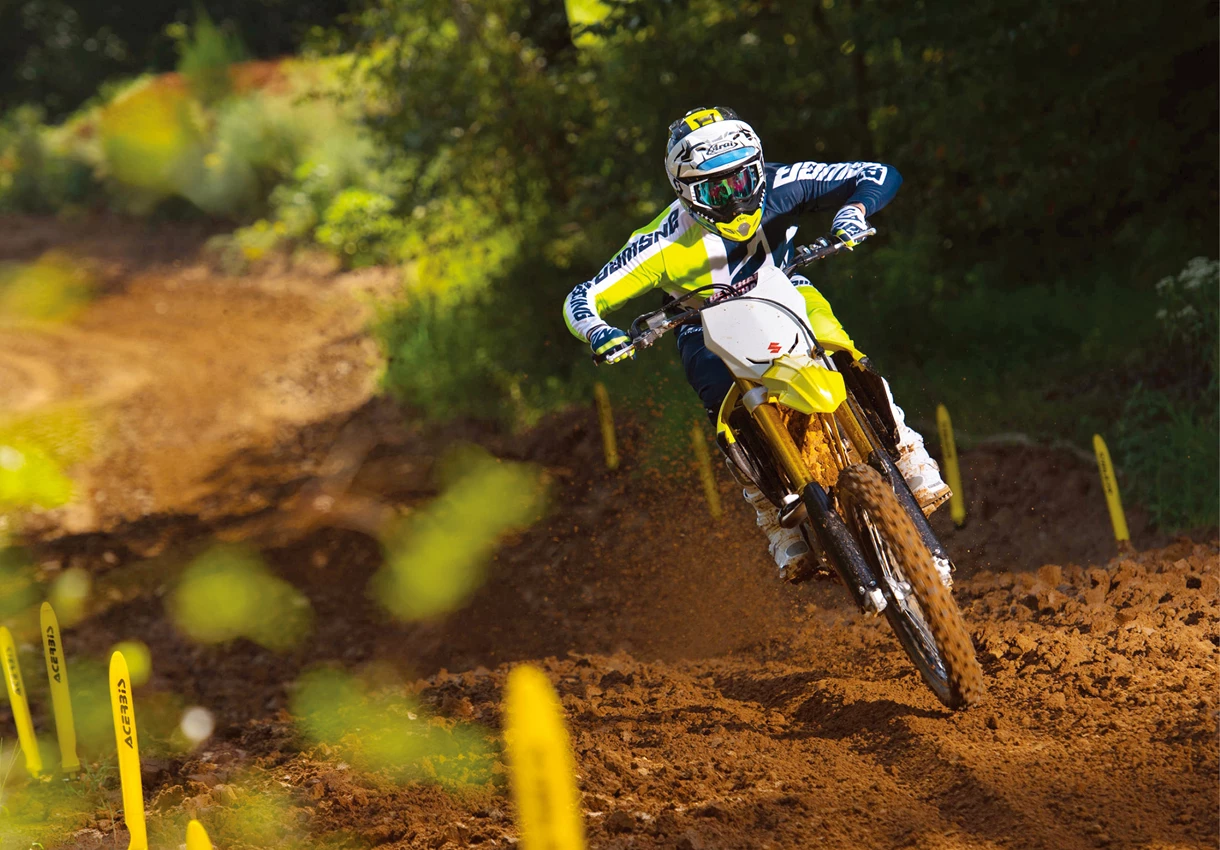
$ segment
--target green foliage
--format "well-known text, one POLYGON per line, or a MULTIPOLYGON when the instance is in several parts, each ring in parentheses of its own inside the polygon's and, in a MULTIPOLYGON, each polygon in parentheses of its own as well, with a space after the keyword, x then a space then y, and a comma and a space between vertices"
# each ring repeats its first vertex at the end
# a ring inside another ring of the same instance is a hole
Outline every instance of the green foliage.
POLYGON ((1192 259, 1177 277, 1165 277, 1155 285, 1160 306, 1154 315, 1164 334, 1163 343, 1172 351, 1185 369, 1184 382, 1188 387, 1199 388, 1210 381, 1213 389, 1220 372, 1218 361, 1220 354, 1220 262, 1208 260, 1205 256, 1192 259))
POLYGON ((1129 398, 1123 410, 1118 448, 1126 484, 1139 503, 1147 506, 1156 525, 1167 531, 1196 528, 1210 528, 1220 524, 1220 445, 1217 440, 1220 424, 1216 414, 1216 396, 1213 392, 1195 404, 1185 404, 1168 393, 1140 386, 1129 398))
POLYGON ((313 743, 336 748, 359 769, 379 772, 396 782, 434 782, 456 791, 495 784, 497 760, 486 730, 472 724, 458 723, 430 716, 416 699, 403 697, 400 688, 389 689, 380 681, 363 681, 335 671, 320 669, 305 674, 297 684, 292 702, 292 712, 305 737, 313 743))
POLYGON ((1220 387, 1217 360, 1220 350, 1220 263, 1196 256, 1176 277, 1165 277, 1156 284, 1159 307, 1155 312, 1155 323, 1160 333, 1160 346, 1150 353, 1160 365, 1147 384, 1139 384, 1126 401, 1119 424, 1118 458, 1129 487, 1141 503, 1148 506, 1157 525, 1168 530, 1216 526, 1220 520, 1220 387))
POLYGON ((0 119, 0 212, 28 211, 37 212, 51 212, 81 202, 90 193, 94 182, 91 170, 86 164, 61 155, 47 143, 42 110, 35 107, 19 107, 0 119))
POLYGON ((404 235, 404 223, 393 215, 395 200, 383 194, 363 189, 347 188, 338 193, 323 213, 323 223, 314 231, 317 241, 348 260, 350 264, 357 267, 381 263, 392 263, 399 259, 404 235))
POLYGON ((319 26, 333 26, 337 18, 349 10, 350 0, 211 0, 134 0, 110 4, 87 0, 26 0, 0 4, 0 56, 6 57, 0 69, 0 111, 20 103, 39 103, 58 121, 94 95, 100 85, 146 72, 172 71, 180 58, 177 46, 189 22, 198 20, 201 5, 231 40, 241 39, 254 57, 276 58, 296 52, 319 26))
MULTIPOLYGON (((421 298, 415 290, 380 325, 391 359, 385 380, 392 391, 432 415, 495 415, 518 424, 585 391, 591 374, 581 346, 565 339, 558 308, 568 289, 592 275, 634 229, 672 198, 660 167, 664 129, 672 118, 700 102, 731 104, 761 131, 770 160, 875 158, 898 166, 906 179, 897 201, 876 218, 883 235, 817 279, 860 345, 890 374, 913 418, 928 422, 937 401, 947 401, 969 431, 1017 430, 1084 441, 1122 413, 1129 392, 1143 378, 1161 387, 1168 350, 1190 352, 1178 365, 1214 360, 1215 343, 1149 323, 1158 295, 1144 284, 1212 242, 1216 228, 1216 12, 1193 2, 1174 21, 1152 8, 1124 3, 1042 2, 1015 7, 994 1, 970 8, 837 2, 787 6, 781 15, 771 3, 724 4, 715 0, 642 3, 606 0, 578 37, 582 50, 553 37, 552 29, 519 16, 509 3, 482 4, 479 29, 472 9, 428 0, 384 0, 363 16, 362 71, 385 93, 376 128, 388 144, 405 143, 406 157, 418 162, 404 194, 433 210, 439 197, 475 200, 487 223, 519 233, 519 248, 496 264, 469 262, 482 276, 459 303, 421 298)), ((1169 421, 1164 407, 1150 402, 1131 403, 1160 413, 1131 419, 1185 438, 1189 418, 1169 421)), ((630 371, 637 384, 655 389, 636 365, 608 373, 616 383, 630 371)), ((456 279, 455 269, 417 277, 415 287, 456 279)), ((827 227, 821 215, 807 222, 809 237, 827 227)), ((630 404, 633 380, 625 377, 619 396, 630 404)))
MULTIPOLYGON (((1210 420, 1183 400, 1213 391, 1216 343, 1200 332, 1215 305, 1188 301, 1182 280, 1160 296, 1149 284, 1213 244, 1217 226, 1217 30, 1215 5, 1191 1, 1168 15, 1149 4, 1039 0, 1017 6, 990 0, 969 7, 841 0, 780 6, 766 0, 451 2, 447 0, 375 0, 355 18, 356 43, 333 31, 313 39, 338 57, 310 65, 326 79, 289 69, 291 95, 193 86, 184 104, 161 92, 122 109, 136 86, 99 111, 124 118, 92 143, 81 118, 48 133, 27 116, 0 129, 0 207, 72 204, 73 167, 105 182, 107 202, 146 212, 171 196, 248 226, 234 234, 235 251, 249 261, 292 242, 318 242, 352 265, 401 261, 407 282, 404 299, 378 323, 389 359, 386 388, 431 416, 488 416, 521 426, 585 394, 593 376, 584 347, 564 334, 558 311, 571 286, 592 276, 631 232, 673 199, 661 166, 664 129, 675 116, 705 102, 732 105, 761 132, 770 161, 878 159, 899 167, 906 181, 896 201, 876 218, 880 236, 816 278, 856 340, 886 371, 918 424, 943 400, 968 432, 1015 430, 1082 440, 1120 417, 1136 384, 1166 396, 1166 404, 1139 393, 1129 420, 1186 434, 1170 407, 1201 428, 1210 420), (1177 326, 1152 324, 1158 300, 1177 326), (153 175, 124 172, 125 158, 153 175)), ((218 69, 232 58, 231 43, 201 23, 193 42, 199 69, 218 69)), ((671 355, 662 366, 612 372, 625 400, 676 372, 671 355)), ((207 9, 263 54, 245 15, 223 3, 207 9)), ((810 216, 803 233, 813 238, 828 226, 830 209, 810 216)))
POLYGON ((179 22, 168 28, 168 34, 175 38, 179 55, 177 69, 188 81, 196 97, 204 104, 213 104, 231 93, 230 66, 246 57, 246 51, 239 37, 226 32, 216 25, 204 9, 198 8, 196 12, 196 23, 189 28, 179 22))
MULTIPOLYGON (((188 86, 171 77, 147 77, 110 90, 111 95, 57 128, 41 127, 37 111, 17 110, 0 125, 0 210, 43 212, 60 210, 78 203, 106 204, 134 214, 149 214, 170 200, 182 199, 204 214, 246 223, 270 212, 265 229, 279 237, 298 238, 311 233, 334 198, 347 187, 367 185, 376 153, 367 132, 352 120, 351 110, 328 95, 342 59, 302 63, 287 61, 271 66, 234 69, 233 78, 247 79, 242 88, 222 97, 210 81, 188 86), (262 75, 263 86, 250 85, 262 75), (283 216, 284 227, 274 227, 283 216)), ((228 86, 229 68, 218 66, 228 86)), ((196 63, 206 69, 205 57, 196 63)))

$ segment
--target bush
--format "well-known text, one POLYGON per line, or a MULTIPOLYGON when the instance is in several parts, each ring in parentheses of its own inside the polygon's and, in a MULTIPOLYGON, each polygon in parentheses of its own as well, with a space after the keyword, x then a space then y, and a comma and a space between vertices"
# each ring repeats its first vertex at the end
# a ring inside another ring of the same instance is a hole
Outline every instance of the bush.
POLYGON ((195 25, 189 28, 179 22, 168 27, 169 34, 176 39, 179 58, 177 69, 188 81, 195 96, 206 105, 214 104, 231 93, 230 66, 246 58, 246 51, 239 37, 225 32, 214 23, 206 11, 199 8, 195 25))
POLYGON ((393 263, 400 260, 405 228, 402 220, 394 215, 395 201, 386 195, 359 188, 348 188, 340 192, 329 205, 323 215, 323 222, 315 232, 316 241, 346 259, 350 265, 358 267, 382 263, 393 263))
POLYGON ((1140 386, 1129 398, 1122 413, 1118 451, 1126 485, 1137 502, 1147 507, 1154 525, 1166 531, 1197 528, 1214 528, 1220 521, 1220 445, 1217 438, 1220 427, 1215 411, 1215 393, 1193 405, 1185 405, 1167 393, 1140 386))
POLYGON ((1118 456, 1135 499, 1148 507, 1157 526, 1167 530, 1216 526, 1220 520, 1220 385, 1216 361, 1220 353, 1220 263, 1199 256, 1189 262, 1178 276, 1164 278, 1155 285, 1160 305, 1154 314, 1160 343, 1146 352, 1146 357, 1160 364, 1153 386, 1138 385, 1126 401, 1119 424, 1118 456))
POLYGON ((43 113, 36 107, 19 107, 0 120, 0 212, 51 212, 84 202, 96 188, 91 169, 88 164, 60 154, 47 142, 48 129, 42 124, 43 113))

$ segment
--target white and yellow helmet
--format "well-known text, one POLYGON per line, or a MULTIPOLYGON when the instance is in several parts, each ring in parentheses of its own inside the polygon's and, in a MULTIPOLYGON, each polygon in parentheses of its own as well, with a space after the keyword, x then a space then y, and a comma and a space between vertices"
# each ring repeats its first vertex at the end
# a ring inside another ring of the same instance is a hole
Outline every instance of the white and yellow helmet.
POLYGON ((730 109, 714 107, 693 110, 671 125, 665 165, 670 181, 686 211, 707 229, 729 240, 743 242, 750 240, 758 230, 766 195, 766 186, 762 146, 757 134, 730 109))

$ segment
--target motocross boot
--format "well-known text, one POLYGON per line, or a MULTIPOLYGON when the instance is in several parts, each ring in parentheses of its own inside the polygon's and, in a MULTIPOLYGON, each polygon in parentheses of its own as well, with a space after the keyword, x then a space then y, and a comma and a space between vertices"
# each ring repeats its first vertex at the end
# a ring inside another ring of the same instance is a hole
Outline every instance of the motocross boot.
POLYGON ((905 423, 905 415, 902 409, 895 404, 889 383, 884 381, 886 393, 897 426, 898 444, 898 456, 895 460, 895 465, 905 480, 925 516, 929 516, 952 496, 951 490, 941 477, 938 466, 926 450, 923 437, 905 423))
POLYGON ((755 508, 757 516, 757 523, 766 533, 769 543, 769 552, 779 568, 781 578, 787 581, 802 575, 810 565, 813 555, 808 544, 798 528, 785 528, 779 523, 778 510, 757 487, 748 486, 743 489, 743 498, 755 508))

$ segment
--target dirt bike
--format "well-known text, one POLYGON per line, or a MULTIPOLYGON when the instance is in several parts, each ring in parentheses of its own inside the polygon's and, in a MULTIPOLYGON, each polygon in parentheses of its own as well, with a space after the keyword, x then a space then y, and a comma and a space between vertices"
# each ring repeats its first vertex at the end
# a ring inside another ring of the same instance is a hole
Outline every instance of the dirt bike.
POLYGON ((807 318, 805 303, 789 276, 804 265, 839 254, 845 244, 831 237, 797 249, 785 268, 768 267, 733 285, 711 284, 687 293, 631 323, 631 346, 593 360, 612 362, 653 345, 662 335, 684 324, 702 321, 705 344, 728 365, 736 381, 720 408, 716 423, 717 439, 740 483, 756 485, 778 509, 781 525, 799 528, 815 554, 810 570, 785 577, 795 583, 822 573, 839 576, 864 614, 885 615, 898 639, 939 701, 955 710, 977 701, 985 687, 966 623, 949 590, 952 563, 896 466, 897 432, 881 377, 848 349, 817 339, 807 318))

